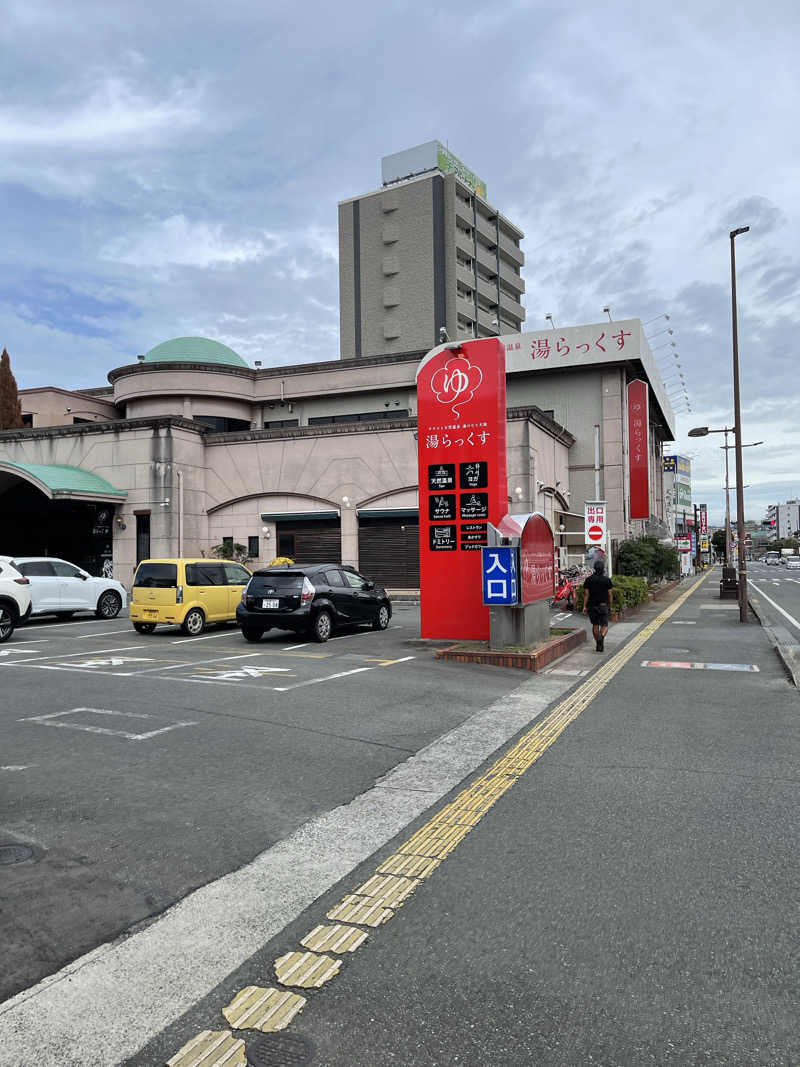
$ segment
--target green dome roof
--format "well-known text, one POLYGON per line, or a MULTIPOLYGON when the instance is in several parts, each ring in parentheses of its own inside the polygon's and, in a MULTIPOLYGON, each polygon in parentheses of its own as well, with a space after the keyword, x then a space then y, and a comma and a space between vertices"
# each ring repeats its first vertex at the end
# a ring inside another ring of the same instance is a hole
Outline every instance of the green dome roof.
POLYGON ((160 343, 145 354, 144 362, 151 363, 173 362, 219 364, 240 367, 248 367, 246 361, 231 349, 222 343, 202 337, 180 337, 160 343))

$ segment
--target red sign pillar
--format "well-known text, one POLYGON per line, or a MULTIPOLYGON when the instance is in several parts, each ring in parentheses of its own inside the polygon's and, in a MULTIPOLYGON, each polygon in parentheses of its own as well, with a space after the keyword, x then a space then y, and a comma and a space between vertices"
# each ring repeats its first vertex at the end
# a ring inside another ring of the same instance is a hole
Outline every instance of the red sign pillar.
POLYGON ((484 640, 489 638, 489 608, 482 604, 480 548, 488 544, 487 522, 497 526, 507 510, 505 348, 496 337, 433 350, 420 363, 417 373, 421 624, 421 637, 484 640))
POLYGON ((648 386, 645 381, 636 380, 629 383, 627 387, 629 470, 630 500, 630 519, 650 519, 649 478, 649 411, 648 386))

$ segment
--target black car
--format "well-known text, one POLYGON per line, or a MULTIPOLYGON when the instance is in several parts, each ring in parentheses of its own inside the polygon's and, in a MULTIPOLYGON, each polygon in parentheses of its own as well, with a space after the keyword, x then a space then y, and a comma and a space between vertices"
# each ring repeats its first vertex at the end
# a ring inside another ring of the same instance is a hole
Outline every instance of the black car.
POLYGON ((387 629, 391 615, 391 604, 387 591, 349 567, 334 563, 319 563, 311 565, 282 565, 255 571, 243 592, 236 613, 236 619, 246 640, 258 641, 266 630, 274 628, 306 633, 318 642, 327 641, 335 626, 370 623, 375 630, 387 629))

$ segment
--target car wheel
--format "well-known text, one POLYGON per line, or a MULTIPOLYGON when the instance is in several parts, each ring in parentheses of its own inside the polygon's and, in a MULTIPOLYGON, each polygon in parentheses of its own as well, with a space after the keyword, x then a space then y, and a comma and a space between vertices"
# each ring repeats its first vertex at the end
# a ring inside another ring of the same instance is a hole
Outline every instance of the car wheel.
POLYGON ((205 618, 203 612, 197 608, 192 608, 186 615, 182 624, 182 628, 183 632, 192 636, 197 636, 202 633, 205 628, 205 618))
POLYGON ((256 642, 260 640, 263 635, 263 630, 259 628, 242 627, 242 634, 245 640, 252 642, 256 642))
POLYGON ((330 638, 333 628, 332 617, 329 611, 323 609, 319 611, 315 617, 312 625, 311 634, 314 640, 320 643, 326 642, 330 638))
POLYGON ((97 618, 112 619, 118 615, 122 606, 122 600, 119 594, 112 590, 108 590, 101 595, 98 601, 95 613, 97 618))
POLYGON ((372 628, 375 630, 385 630, 388 628, 390 616, 388 606, 385 604, 380 604, 377 614, 372 624, 372 628))
POLYGON ((153 633, 156 628, 156 623, 136 622, 133 623, 134 628, 138 633, 147 634, 153 633))
POLYGON ((10 610, 0 604, 0 644, 10 638, 14 631, 15 625, 15 620, 10 610))
POLYGON ((74 614, 71 610, 66 612, 59 612, 55 613, 57 618, 61 620, 68 620, 72 618, 74 614))

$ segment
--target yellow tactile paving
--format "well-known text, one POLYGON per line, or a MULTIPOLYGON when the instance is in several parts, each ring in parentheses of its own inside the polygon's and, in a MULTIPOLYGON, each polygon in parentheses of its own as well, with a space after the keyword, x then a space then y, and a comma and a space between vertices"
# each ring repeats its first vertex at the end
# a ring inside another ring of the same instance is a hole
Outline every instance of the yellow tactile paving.
POLYGON ((248 986, 237 994, 229 1005, 223 1009, 223 1014, 230 1025, 236 1029, 253 1029, 265 1032, 272 1032, 284 1029, 295 1016, 300 1012, 307 1002, 305 998, 297 994, 279 990, 273 987, 268 988, 253 986, 248 986))
POLYGON ((339 971, 342 961, 326 955, 318 955, 312 952, 289 952, 275 961, 275 970, 278 981, 285 985, 296 986, 304 988, 319 988, 339 971))
POLYGON ((379 901, 388 907, 397 908, 416 888, 420 884, 419 880, 386 874, 375 874, 363 884, 354 890, 354 895, 365 897, 375 902, 379 901))
POLYGON ((378 869, 378 873, 394 874, 421 880, 427 878, 438 866, 441 861, 437 859, 419 856, 407 855, 396 853, 385 860, 378 869))
POLYGON ((379 926, 391 919, 395 913, 392 909, 384 907, 380 902, 374 903, 363 898, 349 895, 326 914, 328 919, 368 926, 374 928, 379 926))
POLYGON ((227 1031, 210 1031, 206 1030, 197 1035, 167 1062, 167 1067, 247 1067, 245 1042, 227 1031))
POLYGON ((369 935, 365 932, 353 927, 341 924, 331 926, 323 925, 318 926, 302 939, 300 943, 306 948, 318 952, 335 952, 339 954, 356 951, 369 935))

